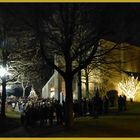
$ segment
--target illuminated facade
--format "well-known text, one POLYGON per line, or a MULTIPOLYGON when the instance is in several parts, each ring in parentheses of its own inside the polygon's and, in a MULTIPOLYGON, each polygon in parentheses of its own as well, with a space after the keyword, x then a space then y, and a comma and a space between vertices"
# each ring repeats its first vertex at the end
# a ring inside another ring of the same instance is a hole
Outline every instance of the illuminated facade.
MULTIPOLYGON (((42 98, 49 98, 47 97, 52 98, 59 99, 62 104, 63 99, 64 101, 65 99, 65 84, 63 79, 61 75, 57 73, 59 72, 55 71, 54 72, 54 73, 50 79, 43 88, 42 91, 42 98)), ((78 84, 76 76, 73 81, 73 98, 76 99, 78 98, 78 84)))
MULTIPOLYGON (((115 52, 115 51, 110 54, 110 58, 111 58, 115 56, 117 61, 119 61, 121 62, 117 64, 117 66, 114 65, 116 64, 110 64, 109 68, 110 67, 117 67, 114 69, 107 69, 107 73, 102 73, 104 72, 98 69, 93 69, 91 73, 88 75, 89 81, 88 85, 89 89, 89 93, 90 97, 94 96, 94 92, 96 88, 99 88, 101 95, 104 96, 108 90, 117 90, 119 95, 123 93, 121 89, 118 86, 118 84, 125 78, 123 77, 128 77, 128 73, 140 73, 140 48, 135 46, 130 45, 125 43, 124 43, 119 46, 126 46, 126 48, 115 52), (118 68, 120 69, 116 70, 118 68), (107 75, 108 73, 108 77, 107 75)), ((56 70, 50 79, 43 88, 42 91, 42 97, 45 98, 49 97, 53 97, 60 100, 61 102, 64 98, 65 100, 65 84, 63 78, 59 75, 57 71, 56 70)), ((76 99, 78 98, 78 82, 77 77, 76 75, 73 81, 73 98, 76 99)), ((85 80, 82 76, 82 96, 85 97, 86 97, 86 87, 85 80)), ((140 96, 138 92, 134 99, 136 101, 140 101, 140 96)), ((114 44, 113 42, 107 41, 104 40, 106 44, 105 47, 106 45, 110 46, 114 44)), ((82 73, 84 73, 84 70, 82 70, 82 73)))
POLYGON ((117 90, 119 95, 123 94, 127 95, 127 99, 132 98, 133 98, 134 101, 140 101, 140 92, 139 88, 140 72, 140 47, 136 46, 132 46, 132 45, 126 43, 122 43, 120 46, 120 47, 124 47, 121 51, 121 48, 118 53, 117 51, 117 59, 115 60, 118 60, 122 63, 118 64, 118 66, 120 69, 120 71, 112 70, 111 71, 111 75, 106 84, 105 84, 107 88, 106 91, 114 89, 117 90), (124 79, 126 80, 124 86, 128 85, 129 82, 129 87, 126 94, 124 91, 124 87, 122 88, 120 88, 120 84, 124 79), (131 94, 130 92, 131 90, 131 94), (137 93, 134 93, 135 92, 137 93))

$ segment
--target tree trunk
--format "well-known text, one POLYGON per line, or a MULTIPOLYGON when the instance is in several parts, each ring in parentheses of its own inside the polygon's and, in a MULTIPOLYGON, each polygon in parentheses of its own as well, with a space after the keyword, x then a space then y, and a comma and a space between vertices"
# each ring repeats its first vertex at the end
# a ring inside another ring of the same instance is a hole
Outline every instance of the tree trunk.
POLYGON ((81 75, 81 71, 79 71, 78 74, 78 100, 79 106, 78 109, 79 107, 78 113, 80 117, 82 114, 81 102, 82 98, 82 88, 81 75))
MULTIPOLYGON (((6 81, 7 75, 6 74, 1 78, 2 80, 2 97, 1 110, 1 118, 4 118, 2 119, 6 118, 5 112, 5 108, 6 96, 6 81)), ((3 61, 3 65, 2 65, 5 70, 6 68, 7 61, 8 53, 7 55, 7 50, 2 50, 3 61)))
POLYGON ((88 75, 87 68, 85 68, 85 72, 86 82, 86 98, 89 98, 89 80, 88 75))
POLYGON ((81 75, 81 71, 79 71, 78 74, 78 101, 81 102, 82 96, 82 88, 81 75))
POLYGON ((25 89, 26 88, 22 87, 23 91, 23 95, 22 95, 24 99, 25 95, 25 89))
POLYGON ((6 117, 5 113, 5 109, 6 95, 6 77, 3 77, 2 80, 2 98, 1 111, 1 118, 5 118, 6 117))
POLYGON ((73 79, 72 76, 68 75, 70 76, 66 78, 65 81, 66 95, 66 111, 65 109, 66 113, 65 120, 66 118, 65 122, 66 120, 66 128, 70 129, 71 128, 72 128, 74 122, 73 121, 73 98, 72 87, 72 83, 73 79))

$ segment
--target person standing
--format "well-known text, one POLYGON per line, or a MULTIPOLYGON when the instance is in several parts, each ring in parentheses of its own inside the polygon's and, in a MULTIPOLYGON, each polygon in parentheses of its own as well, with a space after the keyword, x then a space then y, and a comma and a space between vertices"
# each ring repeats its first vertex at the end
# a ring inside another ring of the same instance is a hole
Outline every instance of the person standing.
POLYGON ((107 114, 108 113, 109 105, 109 100, 107 96, 104 96, 103 101, 103 106, 104 114, 107 114))
POLYGON ((98 118, 101 113, 102 109, 102 100, 99 96, 99 92, 98 89, 97 89, 95 97, 93 99, 93 114, 94 118, 98 118))

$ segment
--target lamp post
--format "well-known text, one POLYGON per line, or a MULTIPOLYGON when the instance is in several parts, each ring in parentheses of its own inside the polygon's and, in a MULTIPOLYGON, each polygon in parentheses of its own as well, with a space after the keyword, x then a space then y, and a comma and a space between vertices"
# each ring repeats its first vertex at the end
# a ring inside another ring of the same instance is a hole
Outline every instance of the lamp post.
POLYGON ((2 83, 2 97, 1 101, 2 99, 1 106, 1 117, 4 118, 5 118, 5 108, 6 94, 6 68, 5 70, 2 66, 0 69, 0 75, 2 83))
POLYGON ((6 95, 6 82, 8 81, 6 81, 8 73, 7 69, 7 65, 8 55, 7 49, 3 49, 2 52, 2 57, 3 57, 2 61, 2 65, 0 67, 0 75, 2 83, 2 92, 1 107, 1 112, 0 116, 1 118, 5 118, 6 117, 5 113, 5 109, 6 95))
POLYGON ((8 30, 6 24, 5 25, 5 20, 3 20, 3 22, 2 27, 1 25, 2 30, 0 38, 1 42, 0 43, 0 48, 1 52, 0 50, 1 54, 0 52, 1 65, 0 70, 1 68, 0 76, 2 83, 2 93, 1 106, 1 110, 0 114, 1 112, 0 116, 1 118, 5 118, 6 117, 5 113, 5 109, 6 95, 6 83, 8 71, 6 70, 7 66, 7 63, 10 52, 9 53, 10 48, 9 50, 10 44, 8 42, 8 38, 7 34, 8 30))

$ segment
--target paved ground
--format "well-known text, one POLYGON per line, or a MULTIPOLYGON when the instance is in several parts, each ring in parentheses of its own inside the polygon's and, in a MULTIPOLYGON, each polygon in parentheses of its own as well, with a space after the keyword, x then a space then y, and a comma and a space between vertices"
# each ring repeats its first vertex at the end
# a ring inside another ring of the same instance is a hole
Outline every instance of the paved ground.
POLYGON ((4 133, 0 134, 1 137, 21 137, 25 136, 26 137, 27 136, 28 138, 29 134, 23 127, 19 127, 17 128, 16 128, 12 130, 10 130, 4 133))
POLYGON ((0 137, 140 137, 140 132, 139 134, 140 126, 140 114, 139 114, 135 116, 132 115, 128 116, 129 115, 107 116, 101 116, 97 119, 95 119, 92 117, 86 116, 88 117, 83 117, 76 119, 75 126, 76 127, 72 130, 68 131, 65 130, 63 126, 54 125, 51 127, 41 127, 38 125, 26 128, 26 129, 21 126, 12 130, 10 130, 4 133, 0 134, 0 137))
POLYGON ((46 137, 47 135, 51 135, 55 133, 57 133, 64 130, 64 128, 65 127, 56 125, 49 127, 39 127, 38 125, 36 126, 32 126, 25 128, 22 126, 15 128, 12 130, 10 130, 4 133, 0 134, 0 137, 41 137, 39 136, 43 137, 46 137))

